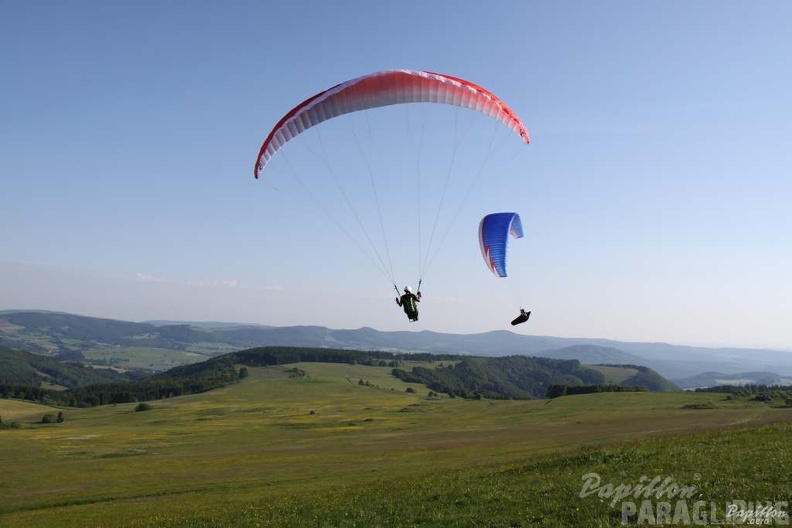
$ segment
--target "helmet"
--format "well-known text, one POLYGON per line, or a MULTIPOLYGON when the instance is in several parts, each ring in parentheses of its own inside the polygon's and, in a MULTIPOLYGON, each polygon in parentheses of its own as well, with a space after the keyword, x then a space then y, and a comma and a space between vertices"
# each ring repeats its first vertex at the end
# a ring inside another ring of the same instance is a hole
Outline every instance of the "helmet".
POLYGON ((410 286, 405 286, 404 291, 410 293, 412 292, 412 290, 410 286))

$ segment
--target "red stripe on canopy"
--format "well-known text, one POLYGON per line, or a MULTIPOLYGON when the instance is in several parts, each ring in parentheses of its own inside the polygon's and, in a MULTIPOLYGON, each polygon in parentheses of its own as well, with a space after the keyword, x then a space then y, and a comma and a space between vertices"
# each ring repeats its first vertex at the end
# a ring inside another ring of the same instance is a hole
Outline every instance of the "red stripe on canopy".
POLYGON ((446 104, 469 108, 491 116, 504 123, 521 136, 526 143, 531 142, 526 127, 514 111, 493 93, 467 80, 433 72, 409 70, 385 70, 344 82, 317 94, 302 102, 282 117, 268 135, 259 152, 254 172, 256 178, 275 153, 290 140, 306 130, 327 120, 348 113, 388 105, 425 102, 446 104))

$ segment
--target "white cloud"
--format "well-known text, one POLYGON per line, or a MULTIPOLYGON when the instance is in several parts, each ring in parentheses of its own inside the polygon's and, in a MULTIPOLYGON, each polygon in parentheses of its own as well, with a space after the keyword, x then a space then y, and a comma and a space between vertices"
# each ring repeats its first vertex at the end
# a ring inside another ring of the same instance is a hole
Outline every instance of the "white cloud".
MULTIPOLYGON (((135 276, 136 280, 140 282, 166 283, 179 285, 179 284, 188 286, 209 287, 221 286, 222 287, 235 288, 239 286, 239 282, 235 279, 208 280, 192 278, 177 280, 166 279, 143 273, 137 273, 135 276)), ((272 289, 282 289, 279 286, 272 289)))
POLYGON ((136 280, 143 282, 168 282, 167 280, 155 277, 154 276, 141 273, 137 273, 136 276, 136 280))

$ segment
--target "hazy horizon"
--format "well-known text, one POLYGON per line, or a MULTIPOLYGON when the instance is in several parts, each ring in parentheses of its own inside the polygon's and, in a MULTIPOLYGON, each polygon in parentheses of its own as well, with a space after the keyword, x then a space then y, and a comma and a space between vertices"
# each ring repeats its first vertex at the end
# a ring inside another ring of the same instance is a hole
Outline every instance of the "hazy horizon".
POLYGON ((177 319, 165 317, 144 318, 115 317, 102 314, 83 313, 66 310, 54 310, 43 308, 30 307, 26 308, 0 308, 0 315, 4 312, 46 312, 141 323, 201 324, 226 325, 245 325, 281 328, 307 326, 323 327, 332 330, 356 330, 364 328, 371 328, 380 332, 409 331, 419 332, 428 331, 442 334, 465 335, 474 335, 497 331, 503 331, 526 336, 555 338, 611 341, 615 344, 622 343, 660 343, 677 346, 697 348, 738 349, 746 349, 767 350, 792 353, 792 349, 762 346, 721 344, 717 343, 688 343, 664 341, 652 341, 630 340, 596 336, 573 335, 565 336, 550 335, 527 332, 517 333, 514 327, 475 331, 445 331, 422 328, 420 329, 402 328, 383 329, 366 325, 360 326, 329 326, 324 324, 314 323, 272 324, 264 322, 237 320, 199 319, 177 319))

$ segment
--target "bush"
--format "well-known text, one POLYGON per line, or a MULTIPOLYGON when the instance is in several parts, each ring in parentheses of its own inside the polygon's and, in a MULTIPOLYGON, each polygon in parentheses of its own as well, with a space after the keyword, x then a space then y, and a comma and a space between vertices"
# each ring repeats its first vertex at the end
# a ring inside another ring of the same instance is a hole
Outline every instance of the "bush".
POLYGON ((148 403, 142 402, 135 407, 135 411, 138 412, 150 410, 152 407, 148 403))
POLYGON ((9 423, 4 423, 1 416, 0 417, 0 430, 5 429, 18 429, 22 426, 17 422, 16 421, 9 423))
POLYGON ((718 408, 716 404, 712 402, 699 402, 695 403, 687 404, 682 406, 682 409, 714 409, 718 408))

